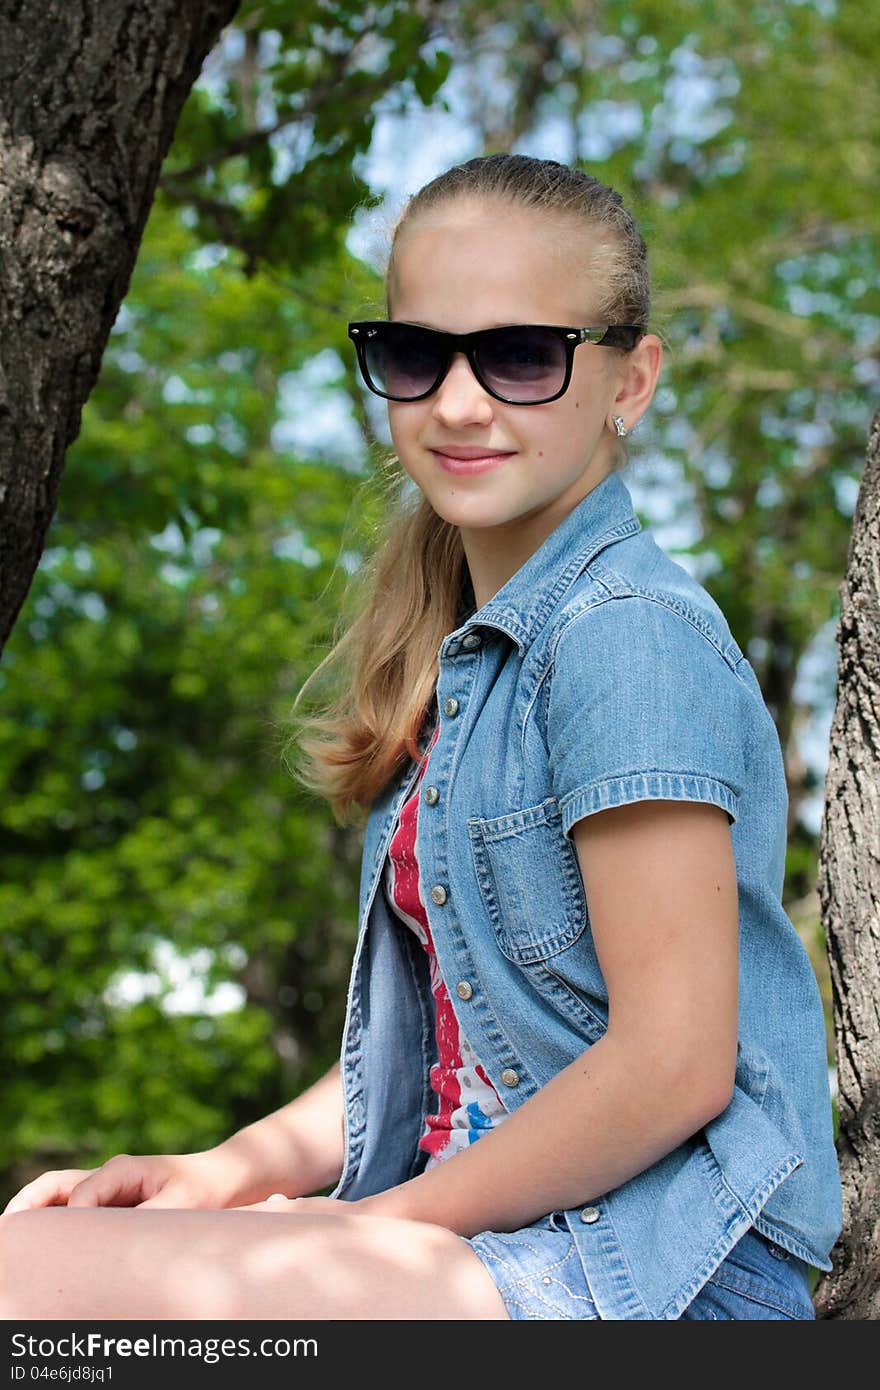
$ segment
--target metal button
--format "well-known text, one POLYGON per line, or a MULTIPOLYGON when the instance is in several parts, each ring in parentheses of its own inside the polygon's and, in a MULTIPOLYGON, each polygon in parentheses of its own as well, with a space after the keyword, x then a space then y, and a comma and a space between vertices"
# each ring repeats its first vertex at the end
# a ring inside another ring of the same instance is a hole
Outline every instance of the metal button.
POLYGON ((501 1080, 506 1086, 513 1087, 519 1084, 520 1078, 518 1073, 511 1068, 505 1068, 501 1073, 501 1080))
POLYGON ((580 1214, 580 1220, 585 1223, 592 1224, 600 1219, 600 1212, 598 1208, 591 1206, 583 1208, 580 1214))
POLYGON ((438 802, 440 793, 436 786, 430 785, 424 790, 424 799, 427 804, 434 805, 438 802))
POLYGON ((459 711, 460 706, 458 700, 454 697, 450 697, 446 699, 444 706, 444 711, 447 716, 451 718, 455 717, 459 711))
POLYGON ((459 981, 456 986, 456 994, 463 1000, 468 1000, 472 997, 473 991, 471 984, 467 981, 459 981))
POLYGON ((767 1244, 769 1253, 776 1258, 783 1261, 787 1261, 791 1253, 772 1242, 768 1241, 767 1244))
POLYGON ((467 649, 475 649, 481 645, 482 639, 479 634, 473 632, 469 632, 462 638, 462 646, 467 649))
POLYGON ((430 891, 430 896, 433 902, 439 905, 444 904, 447 900, 447 891, 443 886, 438 884, 433 886, 430 891))

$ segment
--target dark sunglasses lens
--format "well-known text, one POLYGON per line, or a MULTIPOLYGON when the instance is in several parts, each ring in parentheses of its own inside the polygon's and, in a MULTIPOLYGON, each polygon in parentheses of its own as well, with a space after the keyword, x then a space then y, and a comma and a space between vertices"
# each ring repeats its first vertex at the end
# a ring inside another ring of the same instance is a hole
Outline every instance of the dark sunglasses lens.
POLYGON ((442 349, 433 342, 430 334, 415 327, 390 323, 367 331, 364 346, 367 369, 374 385, 384 394, 401 399, 411 399, 422 395, 430 389, 437 379, 444 364, 445 357, 442 349))
POLYGON ((477 353, 477 359, 481 373, 492 390, 512 402, 527 403, 555 395, 562 388, 566 371, 566 349, 562 341, 555 335, 539 328, 512 327, 495 330, 480 341, 477 353))

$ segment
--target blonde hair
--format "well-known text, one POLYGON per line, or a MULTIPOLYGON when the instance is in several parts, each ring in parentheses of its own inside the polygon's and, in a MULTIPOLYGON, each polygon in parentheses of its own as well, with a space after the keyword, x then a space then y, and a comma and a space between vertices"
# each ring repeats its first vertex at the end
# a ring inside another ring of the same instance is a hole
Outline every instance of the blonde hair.
MULTIPOLYGON (((300 688, 293 705, 294 716, 303 694, 320 673, 338 667, 341 673, 334 696, 312 715, 302 715, 286 751, 288 768, 305 786, 329 801, 338 823, 347 823, 360 811, 365 812, 406 760, 420 758, 419 737, 432 704, 438 669, 439 648, 445 636, 463 621, 470 581, 458 528, 439 517, 423 494, 401 488, 401 468, 392 453, 381 461, 385 476, 380 478, 388 503, 378 542, 354 589, 355 615, 337 623, 331 650, 300 688), (289 755, 297 744, 303 756, 295 763, 289 755)), ((572 166, 524 155, 500 153, 477 157, 440 174, 409 198, 394 226, 385 274, 387 312, 397 247, 403 234, 424 212, 457 199, 499 199, 515 206, 542 210, 591 232, 591 251, 601 267, 602 302, 595 306, 599 321, 647 325, 650 313, 650 283, 645 242, 616 190, 572 166)), ((613 463, 615 470, 627 461, 622 446, 613 463)))

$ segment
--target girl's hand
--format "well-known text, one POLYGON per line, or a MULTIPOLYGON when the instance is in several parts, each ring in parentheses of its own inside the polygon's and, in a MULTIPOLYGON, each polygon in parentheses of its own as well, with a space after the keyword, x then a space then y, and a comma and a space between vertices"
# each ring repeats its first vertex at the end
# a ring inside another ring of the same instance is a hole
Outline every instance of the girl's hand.
POLYGON ((95 1169, 73 1169, 48 1171, 20 1189, 7 1204, 4 1214, 51 1206, 88 1207, 104 1206, 172 1209, 189 1208, 220 1209, 231 1206, 243 1193, 241 1166, 215 1151, 208 1150, 191 1154, 139 1156, 120 1154, 95 1169))
POLYGON ((267 1211, 291 1214, 316 1214, 326 1216, 367 1214, 359 1210, 359 1203, 324 1197, 299 1197, 289 1198, 280 1193, 275 1193, 265 1200, 257 1203, 235 1207, 234 1210, 251 1211, 267 1211))
POLYGON ((2 1214, 6 1214, 43 1207, 67 1205, 70 1193, 99 1169, 68 1169, 47 1171, 23 1187, 9 1200, 2 1214))
POLYGON ((273 1193, 264 1201, 233 1207, 232 1210, 251 1211, 266 1211, 288 1213, 335 1215, 351 1211, 357 1204, 324 1197, 297 1197, 289 1198, 283 1193, 273 1193))

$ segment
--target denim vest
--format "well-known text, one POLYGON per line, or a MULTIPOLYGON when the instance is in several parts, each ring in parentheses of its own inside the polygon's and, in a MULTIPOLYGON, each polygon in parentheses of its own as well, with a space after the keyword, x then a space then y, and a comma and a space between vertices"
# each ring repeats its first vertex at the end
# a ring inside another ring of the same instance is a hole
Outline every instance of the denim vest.
MULTIPOLYGON (((710 801, 728 812, 737 871, 739 903, 739 1033, 733 1098, 723 1112, 639 1175, 565 1213, 600 1316, 609 1319, 677 1319, 750 1224, 800 1258, 826 1271, 842 1224, 842 1200, 829 1091, 823 1009, 811 961, 781 903, 786 846, 787 794, 778 735, 755 675, 714 599, 642 529, 622 477, 612 472, 592 489, 496 594, 443 639, 439 652, 437 707, 440 731, 423 776, 416 849, 422 893, 441 968, 457 1018, 508 1110, 512 1111, 605 1033, 609 1008, 570 828, 582 816, 639 799, 710 801)), ((364 833, 358 928, 341 1050, 345 1141, 344 1168, 332 1196, 355 1201, 417 1176, 427 1160, 417 1144, 433 1098, 428 1070, 436 1058, 432 997, 425 952, 389 911, 379 880, 397 814, 413 787, 419 765, 409 761, 372 804, 364 833)))

